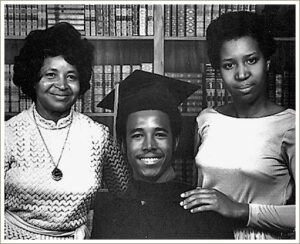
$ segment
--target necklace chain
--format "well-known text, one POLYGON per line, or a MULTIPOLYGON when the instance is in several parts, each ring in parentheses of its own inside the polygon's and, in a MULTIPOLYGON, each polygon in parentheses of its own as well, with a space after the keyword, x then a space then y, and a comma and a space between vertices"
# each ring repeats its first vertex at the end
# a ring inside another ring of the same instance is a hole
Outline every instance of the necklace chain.
MULTIPOLYGON (((58 166, 60 162, 65 146, 68 138, 72 122, 73 117, 71 117, 71 122, 68 129, 67 134, 65 138, 63 146, 60 153, 59 158, 56 164, 55 165, 54 159, 48 148, 44 138, 42 135, 41 131, 37 123, 34 108, 33 110, 33 115, 34 121, 40 136, 47 151, 51 159, 51 161, 55 168, 54 169, 52 173, 56 171, 54 170, 58 170, 61 171, 58 168, 58 166)), ((58 179, 59 180, 60 180, 62 176, 58 179)))

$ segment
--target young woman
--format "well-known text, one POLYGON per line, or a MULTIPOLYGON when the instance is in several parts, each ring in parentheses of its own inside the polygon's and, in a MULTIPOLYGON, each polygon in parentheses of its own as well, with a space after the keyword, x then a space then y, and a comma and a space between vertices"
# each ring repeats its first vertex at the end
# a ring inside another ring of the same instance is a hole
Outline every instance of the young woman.
POLYGON ((118 149, 110 138, 109 131, 107 127, 94 121, 85 115, 74 111, 73 106, 79 96, 89 89, 89 82, 92 72, 93 50, 92 45, 85 39, 81 39, 80 33, 71 25, 67 23, 60 23, 45 30, 32 31, 25 40, 24 46, 15 60, 13 82, 34 101, 31 107, 5 122, 5 230, 4 235, 6 239, 27 239, 31 240, 58 239, 83 239, 88 237, 86 226, 87 218, 96 193, 100 186, 104 176, 107 180, 108 188, 118 194, 126 190, 128 175, 127 167, 118 149), (105 175, 101 174, 104 167, 105 175))
POLYGON ((268 62, 276 47, 275 43, 269 31, 264 27, 262 18, 255 13, 245 12, 232 12, 222 15, 209 25, 207 32, 208 55, 213 67, 220 70, 221 75, 227 89, 233 97, 233 103, 218 107, 204 109, 197 118, 197 147, 196 162, 198 169, 198 188, 182 194, 183 200, 180 205, 194 213, 211 210, 218 212, 225 216, 235 218, 239 223, 235 232, 235 239, 277 239, 294 237, 295 219, 295 204, 288 205, 295 192, 295 111, 277 105, 269 100, 266 94, 268 62))

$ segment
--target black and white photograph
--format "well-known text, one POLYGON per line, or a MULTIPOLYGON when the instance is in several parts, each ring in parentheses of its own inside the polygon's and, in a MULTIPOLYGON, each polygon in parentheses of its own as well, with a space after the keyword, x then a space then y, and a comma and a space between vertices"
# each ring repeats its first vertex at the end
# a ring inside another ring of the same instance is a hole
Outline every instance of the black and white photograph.
POLYGON ((41 243, 135 243, 139 242, 168 243, 263 243, 299 243, 299 81, 299 28, 299 1, 111 1, 1 1, 1 215, 0 243, 37 241, 41 243))

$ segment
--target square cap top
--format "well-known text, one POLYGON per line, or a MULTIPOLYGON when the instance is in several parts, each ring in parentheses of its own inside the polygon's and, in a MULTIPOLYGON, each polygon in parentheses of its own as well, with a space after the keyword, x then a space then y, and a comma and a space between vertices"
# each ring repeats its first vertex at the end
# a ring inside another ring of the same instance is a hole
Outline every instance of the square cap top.
MULTIPOLYGON (((165 97, 169 94, 172 101, 177 107, 187 98, 193 93, 200 88, 199 86, 191 83, 168 77, 140 70, 136 70, 132 73, 125 79, 119 83, 119 105, 123 105, 127 103, 134 104, 134 102, 138 103, 143 98, 147 99, 147 103, 149 104, 149 109, 151 109, 151 101, 156 102, 158 97, 165 97)), ((100 107, 113 110, 114 104, 115 88, 96 106, 100 107)))

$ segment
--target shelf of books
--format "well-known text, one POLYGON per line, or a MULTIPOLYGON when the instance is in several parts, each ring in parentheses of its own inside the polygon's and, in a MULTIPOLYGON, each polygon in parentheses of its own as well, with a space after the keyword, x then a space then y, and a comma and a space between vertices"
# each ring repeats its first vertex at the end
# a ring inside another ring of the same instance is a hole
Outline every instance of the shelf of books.
POLYGON ((179 176, 185 181, 192 182, 194 173, 193 158, 193 138, 195 118, 200 111, 209 106, 216 106, 230 102, 231 96, 225 91, 223 82, 218 72, 210 66, 206 52, 205 33, 210 22, 222 14, 229 11, 252 11, 263 15, 275 34, 279 49, 272 59, 268 76, 268 93, 271 99, 281 105, 287 107, 295 108, 295 5, 269 5, 205 4, 201 5, 181 4, 77 4, 53 5, 33 4, 27 5, 7 4, 4 11, 5 29, 5 114, 7 119, 30 106, 31 102, 12 82, 14 58, 22 47, 24 38, 31 30, 48 28, 58 22, 65 21, 74 25, 84 37, 91 41, 95 49, 94 71, 91 80, 91 89, 78 99, 75 105, 76 110, 84 113, 98 121, 108 124, 113 127, 116 115, 114 111, 104 110, 96 106, 101 99, 120 81, 136 69, 140 69, 165 75, 197 84, 201 88, 179 106, 185 121, 181 141, 174 166, 179 176))

